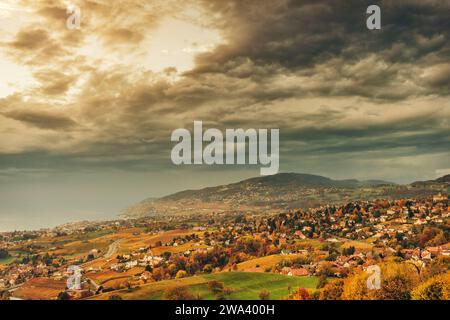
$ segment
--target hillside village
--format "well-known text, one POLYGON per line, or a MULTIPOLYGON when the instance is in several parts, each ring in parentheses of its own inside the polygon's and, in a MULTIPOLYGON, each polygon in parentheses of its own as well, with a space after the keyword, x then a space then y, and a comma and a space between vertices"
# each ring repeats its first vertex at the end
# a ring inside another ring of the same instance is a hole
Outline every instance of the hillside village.
MULTIPOLYGON (((244 272, 265 275, 275 274, 293 278, 315 279, 317 284, 306 291, 309 298, 329 298, 326 290, 340 290, 338 284, 350 281, 371 265, 408 264, 419 277, 416 287, 437 276, 445 275, 450 266, 450 216, 448 195, 443 192, 427 197, 414 199, 354 201, 341 205, 328 205, 269 214, 259 213, 207 213, 200 215, 176 215, 164 218, 152 217, 92 223, 86 222, 65 225, 47 230, 1 233, 0 238, 0 251, 9 262, 0 265, 0 292, 3 299, 55 299, 120 298, 124 292, 149 288, 154 284, 204 275, 244 272), (76 290, 68 290, 66 283, 71 274, 66 271, 71 264, 82 267, 82 286, 76 290)), ((289 289, 284 298, 297 298, 289 289)), ((227 298, 224 292, 220 298, 227 298)), ((293 288, 300 291, 306 288, 293 288)))

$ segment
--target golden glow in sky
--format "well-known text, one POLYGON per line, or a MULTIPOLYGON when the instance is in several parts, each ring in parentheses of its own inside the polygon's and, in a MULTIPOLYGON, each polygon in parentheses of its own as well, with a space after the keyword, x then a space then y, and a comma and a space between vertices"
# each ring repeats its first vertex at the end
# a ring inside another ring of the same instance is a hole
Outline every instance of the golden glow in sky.
MULTIPOLYGON (((153 16, 146 17, 140 13, 144 22, 134 25, 134 18, 139 21, 136 16, 128 17, 118 15, 117 19, 107 20, 108 14, 96 11, 97 7, 90 8, 81 6, 81 29, 73 31, 65 29, 64 1, 49 1, 48 6, 27 1, 15 2, 2 0, 0 4, 0 22, 2 29, 0 41, 8 46, 0 48, 0 99, 16 92, 23 92, 38 87, 41 80, 37 75, 48 69, 56 68, 58 62, 65 62, 64 69, 59 70, 67 76, 83 62, 83 68, 88 67, 103 70, 113 69, 119 65, 134 71, 158 73, 171 68, 171 81, 181 73, 190 70, 195 66, 195 57, 200 53, 211 51, 224 41, 219 31, 201 25, 202 12, 194 7, 181 7, 180 11, 176 6, 172 13, 169 1, 166 6, 159 6, 153 16), (44 60, 36 54, 40 51, 45 51, 45 57, 55 54, 55 59, 44 60), (36 40, 33 28, 37 32, 48 33, 39 40, 36 40), (30 57, 21 57, 17 49, 26 49, 30 57), (21 32, 27 39, 14 41, 14 37, 21 32), (58 55, 57 50, 61 46, 65 46, 58 55), (52 41, 56 42, 53 47, 48 43, 52 41), (50 48, 42 48, 46 44, 50 48)), ((69 89, 69 95, 79 91, 79 86, 83 84, 83 79, 77 79, 69 89)), ((68 99, 68 97, 54 97, 50 100, 68 99)), ((111 6, 111 11, 120 10, 111 6)))
POLYGON ((148 48, 145 63, 148 68, 153 71, 160 71, 170 67, 174 67, 180 72, 187 71, 193 68, 195 56, 199 53, 211 51, 222 41, 219 32, 209 29, 202 28, 190 22, 172 18, 165 18, 158 27, 143 44, 143 48, 148 48))
MULTIPOLYGON (((280 128, 280 170, 319 174, 337 179, 380 179, 399 182, 429 179, 449 169, 450 69, 450 32, 448 26, 450 3, 446 1, 384 1, 383 29, 373 32, 367 29, 364 17, 367 7, 363 1, 352 1, 352 6, 342 4, 349 1, 167 0, 0 0, 0 185, 10 190, 12 181, 18 184, 14 198, 0 189, 0 204, 15 198, 24 199, 19 190, 29 190, 28 176, 41 191, 45 182, 37 179, 37 172, 56 181, 47 185, 69 184, 68 178, 56 175, 69 173, 77 179, 87 172, 99 174, 98 181, 118 191, 108 201, 127 190, 140 190, 153 185, 142 172, 157 173, 164 177, 165 185, 153 184, 157 194, 173 192, 173 185, 198 188, 197 177, 190 180, 173 168, 170 158, 170 134, 174 129, 190 127, 195 120, 202 120, 206 128, 280 128), (79 7, 81 14, 80 29, 69 29, 67 25, 69 3, 79 7), (110 179, 117 172, 121 172, 116 184, 110 179), (172 180, 167 178, 170 172, 176 172, 172 180), (131 177, 124 185, 124 177, 131 177)), ((229 181, 241 179, 243 171, 222 171, 229 181)), ((82 190, 94 179, 80 179, 71 184, 82 190)), ((211 185, 215 172, 205 176, 204 186, 211 185)), ((247 177, 254 175, 246 170, 247 177)))

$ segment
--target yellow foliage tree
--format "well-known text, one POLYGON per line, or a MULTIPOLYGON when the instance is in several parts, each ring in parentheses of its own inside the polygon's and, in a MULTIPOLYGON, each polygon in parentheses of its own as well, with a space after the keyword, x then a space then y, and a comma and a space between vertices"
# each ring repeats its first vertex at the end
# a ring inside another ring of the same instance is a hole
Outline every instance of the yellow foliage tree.
POLYGON ((343 280, 339 279, 326 284, 323 288, 320 293, 320 300, 341 300, 343 291, 343 280))
POLYGON ((450 272, 445 273, 447 274, 438 275, 431 278, 413 290, 411 295, 413 300, 450 300, 450 272))
POLYGON ((360 270, 347 278, 344 282, 342 298, 346 300, 407 300, 411 298, 411 290, 418 285, 420 281, 419 275, 415 267, 411 264, 402 262, 403 263, 387 262, 379 265, 381 270, 380 279, 381 277, 381 284, 380 289, 368 289, 367 280, 370 275, 363 270, 360 270))
POLYGON ((311 300, 311 296, 308 290, 304 288, 299 287, 299 288, 290 295, 289 295, 288 299, 291 300, 311 300))
POLYGON ((177 280, 179 278, 183 278, 187 276, 187 272, 183 270, 179 270, 176 274, 176 275, 177 280))

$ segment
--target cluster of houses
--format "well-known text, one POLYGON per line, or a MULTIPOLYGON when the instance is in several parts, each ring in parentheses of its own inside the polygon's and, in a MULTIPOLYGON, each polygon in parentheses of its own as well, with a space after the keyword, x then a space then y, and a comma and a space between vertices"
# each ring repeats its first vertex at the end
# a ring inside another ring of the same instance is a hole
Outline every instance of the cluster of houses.
POLYGON ((0 279, 0 290, 7 288, 14 287, 30 279, 37 277, 47 277, 51 275, 58 270, 55 267, 46 265, 42 263, 40 263, 34 266, 30 264, 14 264, 3 270, 2 275, 0 279))
POLYGON ((425 249, 421 250, 420 248, 410 249, 402 249, 401 252, 404 258, 407 259, 416 260, 429 261, 437 257, 442 256, 450 257, 450 248, 445 248, 442 246, 437 246, 433 247, 426 247, 425 249))
MULTIPOLYGON (((427 226, 438 227, 448 224, 450 216, 448 195, 441 193, 426 199, 403 200, 391 201, 386 200, 353 202, 340 206, 321 206, 314 209, 290 211, 285 213, 269 215, 246 215, 243 219, 210 217, 206 215, 202 223, 198 223, 189 229, 202 236, 179 237, 157 245, 176 248, 190 242, 189 249, 170 250, 178 253, 171 255, 188 258, 194 253, 207 254, 215 247, 226 248, 229 255, 241 255, 248 259, 269 254, 290 255, 294 253, 310 256, 312 249, 300 245, 314 239, 331 245, 350 240, 368 242, 384 255, 399 255, 398 248, 393 248, 392 241, 406 241, 417 237, 417 232, 427 226), (255 240, 256 244, 250 243, 247 249, 238 249, 246 237, 255 240)), ((332 276, 343 277, 354 267, 368 264, 374 257, 374 250, 360 250, 347 254, 336 253, 334 259, 324 259, 329 255, 326 250, 315 248, 320 257, 306 265, 284 266, 276 272, 290 276, 319 275, 326 271, 332 276)), ((32 243, 36 237, 56 237, 62 234, 81 234, 103 230, 115 230, 125 226, 136 227, 146 223, 143 219, 116 221, 91 224, 87 223, 69 224, 50 230, 43 230, 30 233, 5 233, 1 235, 0 248, 15 248, 32 243)), ((17 262, 0 271, 0 290, 13 287, 37 277, 46 277, 61 280, 67 277, 63 266, 57 267, 39 262, 23 264, 17 262)), ((125 272, 134 268, 145 268, 145 272, 140 272, 140 279, 145 281, 152 278, 151 269, 164 264, 169 259, 164 254, 158 255, 153 254, 152 249, 148 247, 112 258, 107 268, 116 272, 125 272)), ((425 264, 440 256, 450 256, 450 248, 443 244, 418 247, 403 246, 400 251, 403 258, 421 262, 425 264)), ((101 267, 91 266, 85 270, 87 274, 103 272, 101 267)), ((192 217, 177 217, 172 223, 174 227, 192 217)), ((95 250, 88 253, 93 260, 100 256, 100 252, 95 250)), ((239 259, 230 259, 231 263, 239 263, 239 259)))
POLYGON ((146 255, 142 255, 138 253, 131 253, 133 254, 124 255, 120 256, 120 262, 110 265, 110 269, 118 272, 122 272, 139 266, 142 267, 150 266, 154 267, 161 263, 165 258, 158 256, 146 255))

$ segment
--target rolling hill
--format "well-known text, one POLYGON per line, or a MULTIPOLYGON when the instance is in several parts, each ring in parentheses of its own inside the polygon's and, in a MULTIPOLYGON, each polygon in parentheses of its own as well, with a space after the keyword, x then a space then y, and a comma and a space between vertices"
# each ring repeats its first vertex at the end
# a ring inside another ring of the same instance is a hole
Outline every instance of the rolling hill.
POLYGON ((425 185, 444 184, 450 184, 450 174, 443 176, 434 180, 420 181, 413 182, 411 185, 425 185))
POLYGON ((196 210, 201 212, 252 211, 271 208, 278 210, 284 208, 313 206, 327 201, 332 202, 342 199, 351 199, 358 198, 361 192, 366 193, 376 189, 378 194, 386 188, 394 187, 395 184, 383 181, 373 180, 369 181, 347 180, 335 180, 325 177, 316 175, 293 173, 280 173, 275 175, 252 178, 231 184, 195 190, 187 190, 157 199, 150 198, 130 207, 123 211, 122 216, 133 217, 170 213, 187 213, 196 210))
POLYGON ((268 211, 279 212, 285 210, 314 207, 326 204, 337 204, 357 200, 371 200, 379 198, 393 199, 407 197, 427 196, 436 192, 445 191, 449 184, 450 175, 427 182, 417 182, 410 185, 400 185, 380 180, 359 181, 354 179, 336 180, 317 175, 293 173, 280 173, 275 175, 257 177, 226 185, 205 188, 198 190, 187 190, 157 199, 147 199, 124 210, 122 215, 126 217, 139 217, 152 215, 165 214, 238 213, 238 212, 253 213, 268 211))

